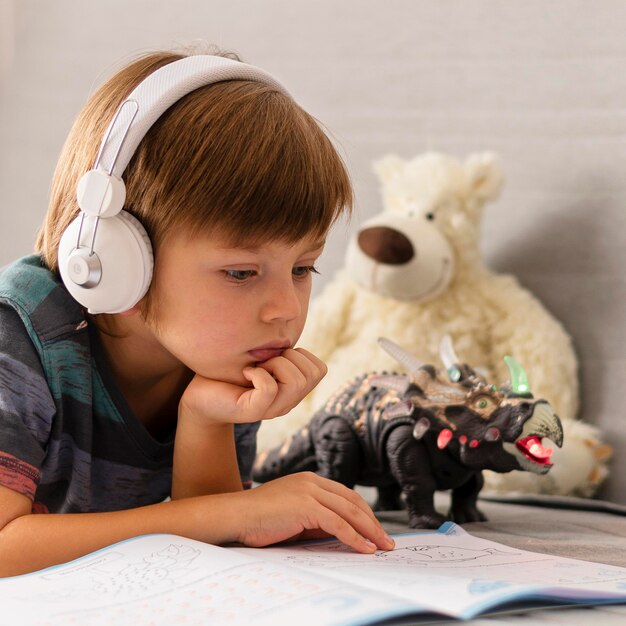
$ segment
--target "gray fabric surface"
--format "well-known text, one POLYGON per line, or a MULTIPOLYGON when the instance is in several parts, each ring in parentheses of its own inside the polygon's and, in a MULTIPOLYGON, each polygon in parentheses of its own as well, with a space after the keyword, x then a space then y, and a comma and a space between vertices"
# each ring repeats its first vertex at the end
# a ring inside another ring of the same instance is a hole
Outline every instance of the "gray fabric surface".
MULTIPOLYGON (((472 535, 524 550, 626 567, 626 508, 606 503, 607 511, 596 511, 584 510, 584 506, 602 508, 602 503, 584 500, 578 503, 579 508, 561 508, 568 505, 567 499, 538 498, 536 505, 516 503, 514 498, 509 502, 481 500, 479 504, 489 521, 466 524, 462 527, 472 535)), ((614 606, 575 607, 534 610, 474 619, 464 623, 474 626, 534 626, 538 624, 601 625, 626 624, 626 605, 614 606)), ((408 532, 406 514, 403 510, 377 513, 385 529, 391 533, 408 532)), ((447 511, 449 500, 447 494, 437 494, 436 505, 441 512, 447 511)), ((373 489, 357 489, 370 503, 373 499, 373 489)), ((447 620, 439 623, 451 624, 460 622, 447 620)))

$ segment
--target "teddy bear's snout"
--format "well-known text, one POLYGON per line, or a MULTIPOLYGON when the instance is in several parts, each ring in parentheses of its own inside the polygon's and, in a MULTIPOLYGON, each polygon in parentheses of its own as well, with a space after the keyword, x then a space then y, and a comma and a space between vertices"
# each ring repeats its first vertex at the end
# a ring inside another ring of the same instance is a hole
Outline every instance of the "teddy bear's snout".
POLYGON ((358 235, 358 244, 361 250, 369 257, 378 262, 391 265, 399 265, 407 263, 413 259, 415 255, 415 250, 410 240, 401 232, 392 228, 384 226, 374 226, 361 230, 358 235))

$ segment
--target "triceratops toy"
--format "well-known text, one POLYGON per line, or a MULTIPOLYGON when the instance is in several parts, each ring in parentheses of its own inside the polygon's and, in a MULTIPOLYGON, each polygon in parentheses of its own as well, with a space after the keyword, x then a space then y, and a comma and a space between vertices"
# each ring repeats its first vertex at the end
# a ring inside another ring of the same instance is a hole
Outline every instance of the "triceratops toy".
POLYGON ((543 446, 542 439, 548 438, 561 448, 563 436, 560 420, 547 401, 533 398, 524 370, 512 357, 505 357, 512 380, 498 388, 469 366, 460 363, 448 338, 443 339, 440 352, 448 377, 434 366, 423 364, 388 339, 379 339, 381 346, 408 369, 409 375, 372 373, 358 377, 336 392, 305 426, 278 448, 259 455, 254 466, 253 480, 264 482, 298 471, 313 471, 350 487, 360 485, 377 487, 378 497, 375 510, 402 509, 401 494, 408 511, 410 528, 436 528, 447 519, 434 509, 434 493, 438 490, 452 490, 449 518, 460 523, 486 520, 477 507, 477 497, 483 485, 482 469, 503 473, 521 469, 543 475, 550 470, 552 450, 543 446))

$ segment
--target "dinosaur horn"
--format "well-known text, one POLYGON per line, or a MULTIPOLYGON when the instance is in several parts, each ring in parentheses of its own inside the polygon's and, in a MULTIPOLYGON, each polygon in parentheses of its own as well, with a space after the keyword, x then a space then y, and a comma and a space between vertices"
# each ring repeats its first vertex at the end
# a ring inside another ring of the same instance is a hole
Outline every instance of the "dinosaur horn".
POLYGON ((530 394, 531 390, 527 375, 520 363, 512 357, 507 355, 504 360, 509 370, 511 378, 511 386, 514 393, 521 395, 530 394))
POLYGON ((415 375, 424 364, 416 358, 416 357, 409 353, 389 339, 381 337, 378 340, 379 345, 391 356, 397 360, 400 364, 404 365, 409 373, 415 375))
POLYGON ((369 384, 374 387, 378 387, 389 390, 397 391, 399 394, 404 395, 408 389, 410 384, 410 379, 408 376, 377 374, 369 376, 369 384))
POLYGON ((451 338, 449 335, 444 335, 441 340, 440 345, 440 357, 448 373, 449 378, 452 382, 456 382, 460 380, 462 374, 459 367, 460 361, 454 350, 451 338))

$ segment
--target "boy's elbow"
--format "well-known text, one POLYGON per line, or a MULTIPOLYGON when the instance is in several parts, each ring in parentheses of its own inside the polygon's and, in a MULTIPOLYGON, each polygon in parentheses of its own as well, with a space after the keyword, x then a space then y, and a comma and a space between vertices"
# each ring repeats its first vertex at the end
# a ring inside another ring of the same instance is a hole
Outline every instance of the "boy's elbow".
POLYGON ((7 487, 0 485, 0 532, 15 519, 31 513, 33 506, 30 498, 22 494, 7 487))
POLYGON ((32 549, 31 535, 21 522, 25 517, 29 517, 32 512, 29 511, 24 514, 18 516, 6 523, 0 530, 0 579, 30 573, 39 569, 36 564, 30 564, 32 549))
POLYGON ((19 545, 19 533, 16 533, 16 523, 19 519, 32 513, 32 504, 29 498, 6 487, 0 486, 0 577, 12 576, 25 572, 18 567, 20 559, 16 557, 22 551, 19 545))

